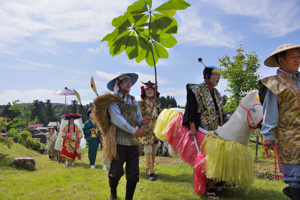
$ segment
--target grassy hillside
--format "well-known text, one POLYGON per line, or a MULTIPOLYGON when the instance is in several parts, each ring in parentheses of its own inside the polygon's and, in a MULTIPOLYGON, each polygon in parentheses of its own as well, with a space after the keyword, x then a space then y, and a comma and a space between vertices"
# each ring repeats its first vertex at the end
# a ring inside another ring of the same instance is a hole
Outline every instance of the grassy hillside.
POLYGON ((23 157, 36 157, 41 155, 37 152, 30 149, 28 149, 21 145, 13 142, 12 140, 6 139, 2 137, 0 137, 0 166, 10 166, 10 165, 14 158, 23 157))

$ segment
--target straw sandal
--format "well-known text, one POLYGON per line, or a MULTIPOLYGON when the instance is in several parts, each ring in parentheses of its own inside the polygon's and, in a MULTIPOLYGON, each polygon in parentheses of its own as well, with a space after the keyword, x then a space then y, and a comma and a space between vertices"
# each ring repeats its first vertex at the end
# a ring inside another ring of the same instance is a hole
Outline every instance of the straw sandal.
POLYGON ((216 194, 215 192, 207 192, 206 194, 208 198, 213 199, 219 199, 219 198, 216 194))

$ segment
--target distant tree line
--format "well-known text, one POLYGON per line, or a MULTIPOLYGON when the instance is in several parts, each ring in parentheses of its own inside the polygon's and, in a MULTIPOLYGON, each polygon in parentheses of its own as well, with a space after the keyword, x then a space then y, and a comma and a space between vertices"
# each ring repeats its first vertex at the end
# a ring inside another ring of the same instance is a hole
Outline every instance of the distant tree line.
MULTIPOLYGON (((6 117, 9 125, 5 128, 7 132, 10 128, 21 129, 27 129, 29 124, 37 124, 41 123, 45 126, 47 126, 49 122, 60 122, 61 116, 65 114, 65 105, 60 103, 51 103, 50 99, 43 102, 38 100, 34 100, 33 103, 24 103, 20 104, 18 99, 11 104, 10 102, 6 105, 2 105, 0 108, 0 117, 6 117)), ((70 105, 66 105, 66 113, 78 113, 82 115, 83 123, 87 120, 85 113, 87 112, 89 108, 94 105, 91 103, 84 105, 82 110, 80 105, 77 106, 77 101, 73 100, 70 105)))
POLYGON ((162 108, 162 109, 167 108, 177 107, 177 103, 174 97, 171 96, 170 98, 169 94, 166 98, 162 96, 163 97, 158 97, 157 100, 160 101, 162 108))
MULTIPOLYGON (((62 115, 70 113, 78 113, 82 115, 83 122, 87 121, 86 113, 90 107, 93 107, 93 103, 86 104, 81 107, 76 100, 71 101, 71 104, 66 106, 66 109, 64 104, 60 103, 53 103, 52 104, 50 100, 46 100, 46 102, 35 100, 31 103, 19 103, 19 99, 11 103, 10 102, 6 105, 0 105, 0 117, 7 118, 8 125, 6 128, 7 132, 10 128, 19 129, 28 129, 28 124, 37 124, 42 123, 46 127, 49 122, 59 122, 62 115)), ((162 103, 162 109, 166 108, 177 107, 177 103, 174 97, 166 96, 168 97, 162 97, 156 98, 162 103)))

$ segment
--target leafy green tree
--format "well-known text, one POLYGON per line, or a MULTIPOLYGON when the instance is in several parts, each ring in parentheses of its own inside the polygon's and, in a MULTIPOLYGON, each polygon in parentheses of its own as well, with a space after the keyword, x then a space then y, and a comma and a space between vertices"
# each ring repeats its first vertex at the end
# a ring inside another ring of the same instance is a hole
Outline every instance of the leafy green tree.
POLYGON ((6 126, 8 126, 7 120, 8 119, 4 117, 0 117, 0 131, 5 129, 6 126))
POLYGON ((11 110, 20 115, 12 119, 9 123, 12 126, 10 127, 19 128, 28 128, 28 126, 30 119, 31 111, 34 107, 32 103, 22 104, 18 104, 19 100, 15 100, 14 102, 13 100, 13 104, 10 108, 9 106, 9 110, 11 110))
POLYGON ((6 136, 9 137, 18 138, 18 132, 15 128, 11 128, 8 132, 7 130, 6 136))
MULTIPOLYGON (((170 0, 154 9, 152 9, 152 0, 138 0, 128 7, 126 12, 122 15, 113 19, 111 24, 116 28, 113 32, 106 35, 101 41, 107 41, 110 48, 110 55, 115 56, 125 51, 129 59, 135 59, 137 63, 138 63, 145 59, 149 66, 154 67, 155 79, 155 85, 157 85, 157 79, 156 64, 160 58, 168 58, 168 53, 167 48, 171 48, 178 43, 173 35, 177 33, 178 28, 177 21, 172 17, 176 14, 177 10, 183 10, 191 5, 183 0, 170 0)), ((156 93, 155 91, 154 101, 156 100, 156 93)), ((153 111, 153 105, 151 112, 153 111)))
POLYGON ((48 125, 45 122, 41 107, 42 103, 41 105, 40 101, 36 100, 34 100, 33 103, 34 108, 32 110, 30 119, 32 119, 30 120, 35 122, 33 123, 43 123, 44 126, 48 125))
POLYGON ((70 113, 77 113, 77 107, 78 103, 77 100, 72 100, 71 103, 70 107, 69 105, 70 113))
POLYGON ((171 96, 171 98, 168 94, 167 98, 163 97, 163 96, 156 99, 159 101, 160 101, 162 108, 162 109, 167 108, 177 107, 177 103, 174 97, 171 96))
POLYGON ((237 55, 233 56, 233 60, 227 55, 219 59, 221 69, 221 73, 222 77, 228 80, 228 87, 225 91, 232 93, 228 100, 225 106, 223 107, 225 111, 232 113, 235 111, 242 97, 246 96, 247 92, 251 91, 258 88, 258 82, 260 75, 256 72, 260 66, 258 57, 255 52, 246 53, 244 49, 241 45, 237 47, 236 51, 237 55))
POLYGON ((46 105, 43 111, 44 118, 47 125, 50 122, 56 121, 55 117, 52 110, 52 105, 49 99, 47 100, 46 101, 46 105))
POLYGON ((18 116, 18 114, 13 111, 9 109, 11 107, 11 103, 9 102, 3 109, 0 114, 0 116, 5 117, 11 119, 12 119, 18 116))

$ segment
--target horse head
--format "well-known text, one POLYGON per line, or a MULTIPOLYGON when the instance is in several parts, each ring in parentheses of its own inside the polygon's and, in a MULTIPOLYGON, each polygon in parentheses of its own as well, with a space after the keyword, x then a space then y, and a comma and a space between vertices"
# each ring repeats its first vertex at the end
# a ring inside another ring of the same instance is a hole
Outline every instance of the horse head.
POLYGON ((259 131, 260 125, 262 123, 263 117, 262 105, 259 101, 258 95, 256 90, 246 95, 241 101, 240 105, 239 105, 234 113, 230 118, 228 122, 221 127, 216 130, 218 136, 228 140, 233 140, 247 145, 250 139, 251 134, 253 130, 255 131, 259 131))

